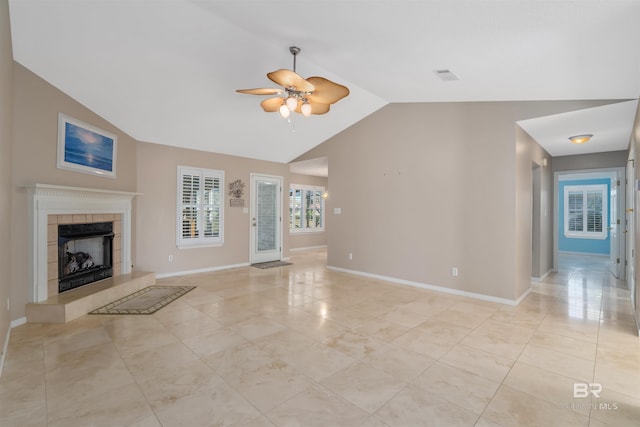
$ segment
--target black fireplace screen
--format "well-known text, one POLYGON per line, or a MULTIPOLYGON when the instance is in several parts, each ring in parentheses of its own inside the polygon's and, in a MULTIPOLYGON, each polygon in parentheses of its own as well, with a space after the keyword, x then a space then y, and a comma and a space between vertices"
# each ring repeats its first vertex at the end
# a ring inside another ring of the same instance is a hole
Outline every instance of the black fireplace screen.
POLYGON ((99 223, 73 224, 58 225, 58 271, 59 293, 81 286, 112 276, 112 250, 114 234, 112 222, 101 222, 99 223))

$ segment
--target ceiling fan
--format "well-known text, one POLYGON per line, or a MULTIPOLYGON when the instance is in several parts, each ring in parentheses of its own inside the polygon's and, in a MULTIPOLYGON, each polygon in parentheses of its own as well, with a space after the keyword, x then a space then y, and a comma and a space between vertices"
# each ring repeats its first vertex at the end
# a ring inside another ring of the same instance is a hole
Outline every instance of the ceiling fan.
POLYGON ((238 93, 258 95, 278 95, 278 96, 266 99, 260 103, 265 112, 274 112, 279 111, 283 118, 287 118, 292 110, 306 117, 312 114, 318 115, 327 113, 330 109, 330 105, 335 103, 349 94, 349 88, 321 77, 310 77, 305 79, 296 73, 296 57, 301 51, 300 47, 292 46, 288 49, 293 56, 293 70, 280 69, 266 74, 269 79, 284 88, 271 88, 237 89, 238 93))

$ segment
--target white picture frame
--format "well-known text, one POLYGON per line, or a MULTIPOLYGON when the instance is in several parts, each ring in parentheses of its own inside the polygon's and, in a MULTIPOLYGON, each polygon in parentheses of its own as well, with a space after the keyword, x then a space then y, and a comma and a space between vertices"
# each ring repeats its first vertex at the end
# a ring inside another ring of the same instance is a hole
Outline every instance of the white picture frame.
POLYGON ((61 169, 94 175, 115 179, 116 175, 117 145, 117 136, 114 134, 74 118, 63 113, 58 113, 58 132, 57 167, 61 169))

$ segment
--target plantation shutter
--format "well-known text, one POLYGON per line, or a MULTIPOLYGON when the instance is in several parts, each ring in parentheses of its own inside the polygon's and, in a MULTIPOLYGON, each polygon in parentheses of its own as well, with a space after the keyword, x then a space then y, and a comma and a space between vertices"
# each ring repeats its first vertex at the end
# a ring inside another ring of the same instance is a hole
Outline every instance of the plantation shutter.
POLYGON ((198 216, 198 197, 200 190, 200 176, 187 173, 182 176, 182 226, 181 235, 182 239, 195 239, 199 237, 198 216))
POLYGON ((292 187, 289 192, 290 224, 290 229, 298 229, 302 228, 302 189, 292 187))
POLYGON ((205 176, 204 197, 204 223, 205 227, 204 236, 211 238, 219 237, 220 233, 221 187, 221 179, 217 177, 205 176))
POLYGON ((570 191, 568 196, 569 224, 569 231, 583 231, 583 191, 570 191))
POLYGON ((565 237, 572 238, 606 239, 608 234, 607 227, 607 194, 608 190, 606 185, 596 184, 590 185, 568 185, 564 187, 565 199, 565 205, 564 212, 565 216, 564 225, 565 237))
POLYGON ((223 171, 178 167, 178 219, 177 242, 178 246, 222 244, 223 214, 223 171))
POLYGON ((294 184, 290 186, 289 195, 289 208, 290 220, 289 222, 290 232, 303 232, 324 231, 324 199, 322 196, 324 192, 324 187, 313 187, 294 184))
POLYGON ((587 203, 586 208, 587 212, 586 229, 589 232, 601 232, 603 227, 602 221, 603 199, 603 195, 601 191, 587 191, 587 203))

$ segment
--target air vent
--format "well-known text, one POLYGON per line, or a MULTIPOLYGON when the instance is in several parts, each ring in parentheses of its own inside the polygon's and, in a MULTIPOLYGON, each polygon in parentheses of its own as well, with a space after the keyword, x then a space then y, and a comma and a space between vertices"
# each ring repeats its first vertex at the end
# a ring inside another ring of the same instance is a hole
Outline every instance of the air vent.
POLYGON ((460 79, 450 70, 448 69, 437 69, 439 70, 434 70, 434 72, 441 80, 446 81, 455 81, 460 79))

